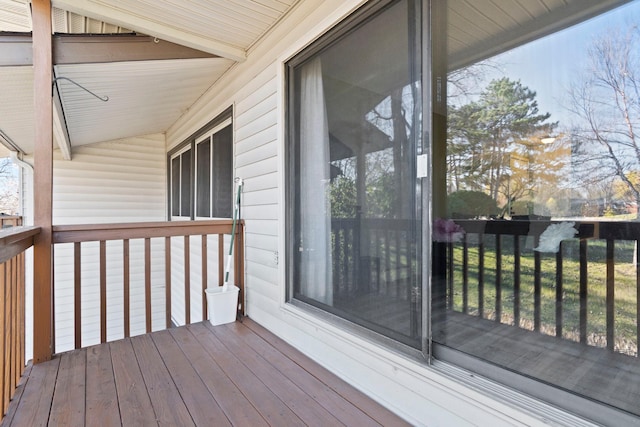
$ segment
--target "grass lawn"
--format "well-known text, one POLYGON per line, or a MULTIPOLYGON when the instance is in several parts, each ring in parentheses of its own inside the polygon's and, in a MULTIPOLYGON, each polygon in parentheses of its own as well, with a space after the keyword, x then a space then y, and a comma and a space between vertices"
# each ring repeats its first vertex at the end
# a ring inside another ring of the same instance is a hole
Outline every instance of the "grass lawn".
MULTIPOLYGON (((636 268, 634 259, 635 243, 630 241, 616 241, 614 253, 614 278, 615 282, 614 313, 615 351, 637 355, 637 295, 636 268)), ((606 347, 606 240, 589 240, 587 248, 588 267, 587 304, 587 334, 589 344, 606 347)), ((562 244, 562 287, 563 338, 579 341, 580 318, 579 313, 579 240, 571 239, 562 244)), ((556 314, 556 253, 546 253, 541 255, 541 332, 555 336, 556 314)), ((534 311, 534 254, 531 241, 525 236, 520 238, 521 251, 520 296, 520 327, 533 329, 534 311)), ((502 239, 501 277, 502 323, 514 324, 514 264, 513 237, 505 235, 502 239)), ((485 234, 484 271, 484 318, 495 319, 496 289, 496 263, 495 236, 485 234)), ((478 273, 479 245, 470 243, 468 251, 469 272, 468 299, 469 314, 479 315, 478 273)), ((453 253, 454 263, 454 277, 453 310, 463 311, 462 263, 463 253, 462 244, 455 244, 453 253)))

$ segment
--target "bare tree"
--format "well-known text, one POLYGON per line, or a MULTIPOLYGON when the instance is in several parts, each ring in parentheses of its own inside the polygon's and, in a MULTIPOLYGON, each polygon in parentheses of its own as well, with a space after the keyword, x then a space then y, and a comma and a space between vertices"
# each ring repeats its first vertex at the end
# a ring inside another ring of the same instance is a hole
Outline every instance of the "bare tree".
POLYGON ((612 29, 595 40, 588 52, 590 65, 584 74, 571 89, 570 94, 572 109, 579 119, 572 131, 573 140, 574 168, 577 172, 576 176, 584 185, 588 185, 617 178, 625 185, 636 202, 640 201, 640 182, 629 178, 640 170, 640 137, 639 133, 640 119, 640 53, 637 47, 640 40, 640 31, 635 24, 623 29, 612 29))
POLYGON ((0 160, 0 213, 11 214, 17 214, 19 206, 19 186, 17 174, 14 166, 10 159, 6 158, 0 160))

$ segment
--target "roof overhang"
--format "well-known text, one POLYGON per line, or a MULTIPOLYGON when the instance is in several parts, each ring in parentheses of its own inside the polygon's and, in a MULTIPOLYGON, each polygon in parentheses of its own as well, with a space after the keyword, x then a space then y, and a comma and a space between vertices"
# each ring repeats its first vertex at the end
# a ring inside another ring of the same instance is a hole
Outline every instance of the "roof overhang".
MULTIPOLYGON (((185 2, 178 0, 126 0, 51 0, 52 10, 54 77, 58 78, 54 87, 54 139, 66 158, 70 158, 73 147, 84 144, 165 132, 235 64, 246 59, 247 51, 269 32, 300 0, 257 1, 253 0, 192 0, 185 2), (91 94, 109 98, 108 102, 102 102, 91 94)), ((32 31, 30 0, 0 0, 0 91, 3 95, 3 102, 0 106, 0 129, 27 155, 33 151, 33 79, 31 31, 32 31)))
POLYGON ((246 60, 246 52, 242 49, 219 41, 177 28, 172 25, 148 18, 139 14, 135 14, 109 2, 94 0, 56 0, 52 2, 55 7, 100 20, 132 29, 137 32, 146 34, 185 46, 235 61, 240 62, 246 60))

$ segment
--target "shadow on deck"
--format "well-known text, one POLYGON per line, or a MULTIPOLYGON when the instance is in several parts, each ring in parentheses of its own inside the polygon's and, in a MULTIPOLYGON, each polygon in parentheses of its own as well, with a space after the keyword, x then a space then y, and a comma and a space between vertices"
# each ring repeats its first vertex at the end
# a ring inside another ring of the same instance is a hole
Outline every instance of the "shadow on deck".
POLYGON ((245 318, 243 322, 214 327, 206 322, 175 328, 64 353, 47 362, 28 367, 1 426, 63 425, 68 426, 171 425, 175 426, 274 425, 341 425, 354 426, 377 425, 407 425, 404 421, 314 362, 251 320, 245 318))

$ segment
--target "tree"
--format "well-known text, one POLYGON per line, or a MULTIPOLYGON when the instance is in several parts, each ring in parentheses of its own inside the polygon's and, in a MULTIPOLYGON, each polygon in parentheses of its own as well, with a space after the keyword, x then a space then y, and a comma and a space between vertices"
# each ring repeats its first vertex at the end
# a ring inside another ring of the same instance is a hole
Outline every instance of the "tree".
POLYGON ((634 178, 640 167, 640 135, 638 135, 640 123, 640 54, 637 47, 640 41, 640 30, 635 24, 623 29, 610 29, 595 40, 588 52, 590 65, 575 85, 571 88, 570 97, 572 110, 580 120, 572 128, 575 169, 579 172, 575 177, 585 188, 598 182, 610 181, 615 178, 624 185, 633 202, 640 202, 640 181, 634 178))
POLYGON ((468 217, 472 218, 489 217, 498 214, 498 209, 495 200, 483 192, 461 190, 450 194, 448 200, 448 214, 453 217, 468 217))
POLYGON ((19 205, 19 196, 18 189, 19 185, 15 166, 13 164, 10 159, 6 158, 0 160, 0 212, 2 213, 14 215, 18 213, 19 205))
POLYGON ((529 161, 529 173, 532 166, 532 157, 542 135, 551 133, 558 123, 546 123, 551 114, 539 114, 536 98, 536 92, 516 81, 504 77, 492 80, 480 94, 478 100, 457 107, 450 106, 448 116, 448 147, 447 152, 449 183, 449 191, 464 189, 484 191, 494 200, 498 201, 501 195, 506 198, 513 198, 510 183, 513 172, 511 158, 518 155, 519 145, 528 148, 524 154, 529 161))

